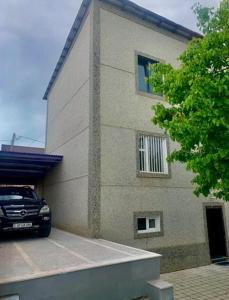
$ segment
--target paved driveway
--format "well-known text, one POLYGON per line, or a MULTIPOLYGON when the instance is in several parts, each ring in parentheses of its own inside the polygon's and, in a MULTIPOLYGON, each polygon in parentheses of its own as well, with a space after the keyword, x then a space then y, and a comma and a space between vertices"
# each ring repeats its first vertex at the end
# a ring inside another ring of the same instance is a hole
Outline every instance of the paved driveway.
POLYGON ((208 266, 190 269, 169 273, 161 275, 161 278, 173 284, 174 286, 174 292, 175 300, 225 300, 229 299, 229 266, 208 265, 208 266))
POLYGON ((158 279, 160 275, 159 268, 159 264, 160 256, 157 254, 100 239, 85 238, 53 228, 49 238, 37 238, 35 235, 30 237, 22 236, 8 238, 0 240, 0 299, 4 300, 6 295, 19 295, 21 300, 66 300, 89 300, 94 299, 115 300, 132 299, 142 295, 147 295, 150 291, 147 281, 158 279))

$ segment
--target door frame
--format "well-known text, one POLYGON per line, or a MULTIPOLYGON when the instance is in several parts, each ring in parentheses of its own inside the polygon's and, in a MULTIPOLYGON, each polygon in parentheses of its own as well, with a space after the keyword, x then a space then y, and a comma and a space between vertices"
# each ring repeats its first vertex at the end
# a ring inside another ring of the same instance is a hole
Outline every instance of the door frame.
POLYGON ((224 203, 218 202, 204 202, 203 205, 204 223, 205 233, 206 241, 208 249, 210 260, 211 260, 210 250, 208 233, 207 216, 207 209, 221 208, 222 212, 223 224, 224 225, 225 237, 226 255, 229 259, 229 239, 227 227, 227 222, 226 218, 225 209, 224 203))

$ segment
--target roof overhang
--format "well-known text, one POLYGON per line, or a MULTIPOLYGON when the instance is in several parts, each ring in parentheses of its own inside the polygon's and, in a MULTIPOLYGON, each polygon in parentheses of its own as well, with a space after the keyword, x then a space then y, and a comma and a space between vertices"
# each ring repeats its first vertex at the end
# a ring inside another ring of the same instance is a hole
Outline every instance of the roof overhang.
POLYGON ((36 184, 39 180, 43 179, 47 172, 53 167, 63 160, 63 156, 43 154, 24 153, 14 152, 10 152, 0 151, 0 184, 36 184))
MULTIPOLYGON (((128 0, 99 0, 99 1, 113 5, 138 17, 149 22, 150 23, 168 31, 178 35, 188 40, 190 40, 195 37, 201 39, 202 35, 189 29, 170 20, 161 16, 138 5, 128 0)), ((44 100, 47 100, 50 91, 69 52, 80 30, 81 25, 84 18, 90 5, 91 0, 83 0, 83 1, 77 15, 69 34, 67 38, 63 49, 59 59, 57 63, 47 88, 43 97, 44 100)))

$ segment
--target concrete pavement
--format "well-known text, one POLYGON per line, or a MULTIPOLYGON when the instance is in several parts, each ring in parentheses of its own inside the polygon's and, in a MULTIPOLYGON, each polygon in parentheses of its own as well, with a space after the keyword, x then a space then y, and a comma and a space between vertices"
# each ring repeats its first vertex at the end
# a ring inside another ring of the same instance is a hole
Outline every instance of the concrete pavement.
MULTIPOLYGON (((85 238, 59 230, 53 229, 49 238, 39 238, 35 237, 27 238, 15 238, 0 241, 0 298, 10 295, 20 296, 20 300, 76 300, 89 300, 93 299, 108 300, 125 300, 134 299, 144 296, 149 296, 149 299, 162 299, 154 295, 161 291, 148 281, 158 281, 160 276, 160 255, 107 241, 106 240, 85 238)), ((172 290, 167 291, 171 294, 172 290)))

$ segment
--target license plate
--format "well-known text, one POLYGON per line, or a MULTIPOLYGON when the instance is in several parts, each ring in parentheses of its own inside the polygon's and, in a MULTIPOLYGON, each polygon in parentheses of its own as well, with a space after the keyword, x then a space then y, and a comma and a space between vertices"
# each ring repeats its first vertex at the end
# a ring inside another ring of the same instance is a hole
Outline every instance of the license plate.
POLYGON ((13 223, 13 228, 27 228, 32 227, 32 223, 15 223, 14 225, 13 223))

